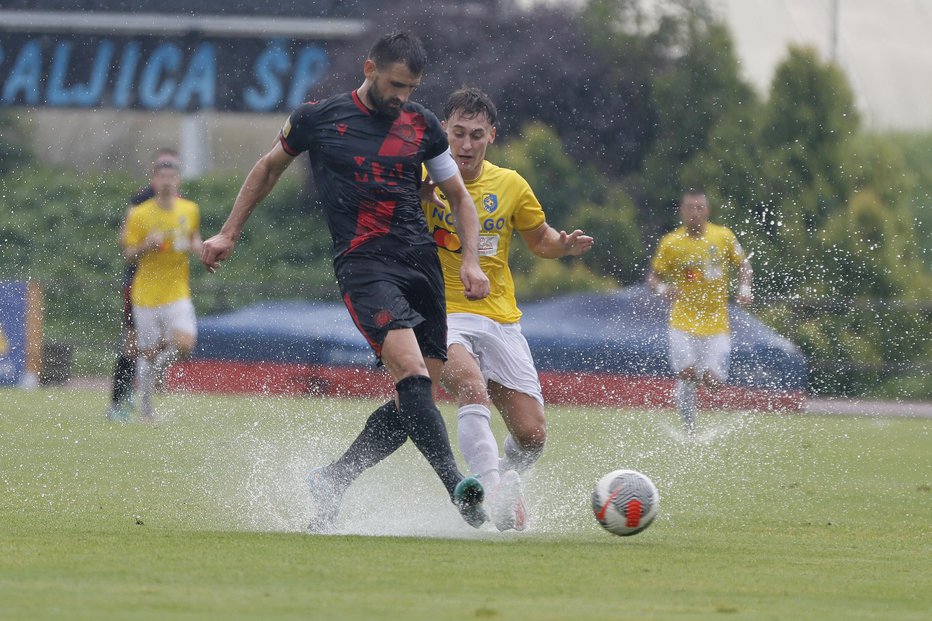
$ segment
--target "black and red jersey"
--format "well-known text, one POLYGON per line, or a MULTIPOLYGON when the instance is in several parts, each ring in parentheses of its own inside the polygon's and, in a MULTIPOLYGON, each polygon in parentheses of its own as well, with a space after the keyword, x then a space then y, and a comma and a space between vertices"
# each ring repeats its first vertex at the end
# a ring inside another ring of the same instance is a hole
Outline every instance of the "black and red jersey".
POLYGON ((398 117, 394 118, 368 110, 353 91, 316 102, 305 103, 294 110, 279 136, 284 150, 294 156, 307 151, 333 241, 335 259, 357 251, 380 254, 386 249, 434 243, 428 231, 419 196, 423 162, 441 155, 448 147, 446 135, 435 115, 419 104, 409 101, 404 104, 398 117))

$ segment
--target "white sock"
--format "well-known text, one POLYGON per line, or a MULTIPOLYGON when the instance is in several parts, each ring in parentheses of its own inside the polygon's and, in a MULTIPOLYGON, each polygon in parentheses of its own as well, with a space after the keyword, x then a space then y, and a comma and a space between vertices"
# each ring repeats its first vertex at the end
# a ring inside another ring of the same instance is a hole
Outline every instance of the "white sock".
POLYGON ((156 380, 163 380, 167 369, 178 359, 178 349, 173 346, 168 346, 157 354, 154 364, 154 376, 156 380))
POLYGON ((497 442, 492 432, 490 422, 491 414, 489 409, 485 406, 477 404, 469 404, 459 408, 457 412, 458 421, 457 430, 459 445, 471 472, 481 480, 485 488, 490 491, 495 489, 500 482, 498 447, 497 442))
POLYGON ((503 461, 504 466, 503 470, 515 469, 521 474, 527 472, 536 462, 542 454, 543 448, 531 451, 522 449, 515 441, 510 433, 506 438, 504 444, 504 451, 505 457, 503 461))
POLYGON ((137 361, 138 387, 139 391, 140 405, 142 409, 151 408, 151 401, 154 390, 155 377, 152 363, 145 356, 140 356, 137 361))
POLYGON ((684 423, 688 426, 694 425, 696 418, 696 408, 697 384, 685 380, 677 379, 675 385, 675 401, 684 423))

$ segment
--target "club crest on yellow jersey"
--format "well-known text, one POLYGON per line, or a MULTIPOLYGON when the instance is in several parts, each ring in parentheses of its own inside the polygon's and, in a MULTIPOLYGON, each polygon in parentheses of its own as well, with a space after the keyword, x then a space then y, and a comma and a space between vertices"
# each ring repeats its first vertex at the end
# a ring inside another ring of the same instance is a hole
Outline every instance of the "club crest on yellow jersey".
POLYGON ((482 205, 485 210, 489 213, 494 213, 498 208, 498 199, 497 195, 493 194, 483 194, 482 199, 482 205))

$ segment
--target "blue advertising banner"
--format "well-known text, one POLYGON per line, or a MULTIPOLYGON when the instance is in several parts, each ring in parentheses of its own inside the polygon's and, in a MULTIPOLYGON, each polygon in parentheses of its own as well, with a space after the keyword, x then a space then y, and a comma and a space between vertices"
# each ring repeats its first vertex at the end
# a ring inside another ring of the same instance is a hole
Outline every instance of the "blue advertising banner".
POLYGON ((181 111, 212 110, 259 113, 288 111, 307 100, 311 88, 326 76, 330 63, 324 41, 288 38, 234 38, 186 35, 182 36, 106 35, 71 33, 42 33, 0 32, 0 108, 15 106, 45 107, 137 109, 151 111, 181 111))
POLYGON ((0 281, 0 386, 6 386, 18 384, 25 370, 27 346, 27 283, 18 281, 0 281))

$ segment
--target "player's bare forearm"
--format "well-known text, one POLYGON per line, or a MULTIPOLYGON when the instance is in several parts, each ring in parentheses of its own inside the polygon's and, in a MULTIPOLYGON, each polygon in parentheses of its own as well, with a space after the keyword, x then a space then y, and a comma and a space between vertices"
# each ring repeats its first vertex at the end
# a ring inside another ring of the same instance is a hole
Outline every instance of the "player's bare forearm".
POLYGON ((569 256, 580 256, 593 248, 594 240, 591 236, 586 235, 580 230, 575 230, 571 233, 557 230, 545 223, 532 231, 522 232, 522 236, 531 251, 538 257, 551 259, 569 256))
POLYGON ((251 214, 258 204, 272 191, 282 174, 294 158, 286 153, 278 142, 275 147, 258 161, 247 176, 237 196, 230 214, 218 233, 201 244, 200 259, 203 265, 212 273, 220 267, 220 262, 229 258, 251 214))
POLYGON ((235 241, 240 237, 246 222, 257 205, 272 191, 291 159, 283 163, 277 162, 273 155, 274 151, 261 158, 254 166, 243 183, 230 214, 221 229, 220 233, 229 237, 235 241))
POLYGON ((479 225, 477 210, 460 176, 456 175, 450 179, 438 184, 448 199, 455 222, 455 227, 461 242, 461 265, 460 276, 463 283, 466 297, 471 300, 477 300, 485 298, 489 293, 490 287, 488 279, 480 267, 478 249, 479 225))

